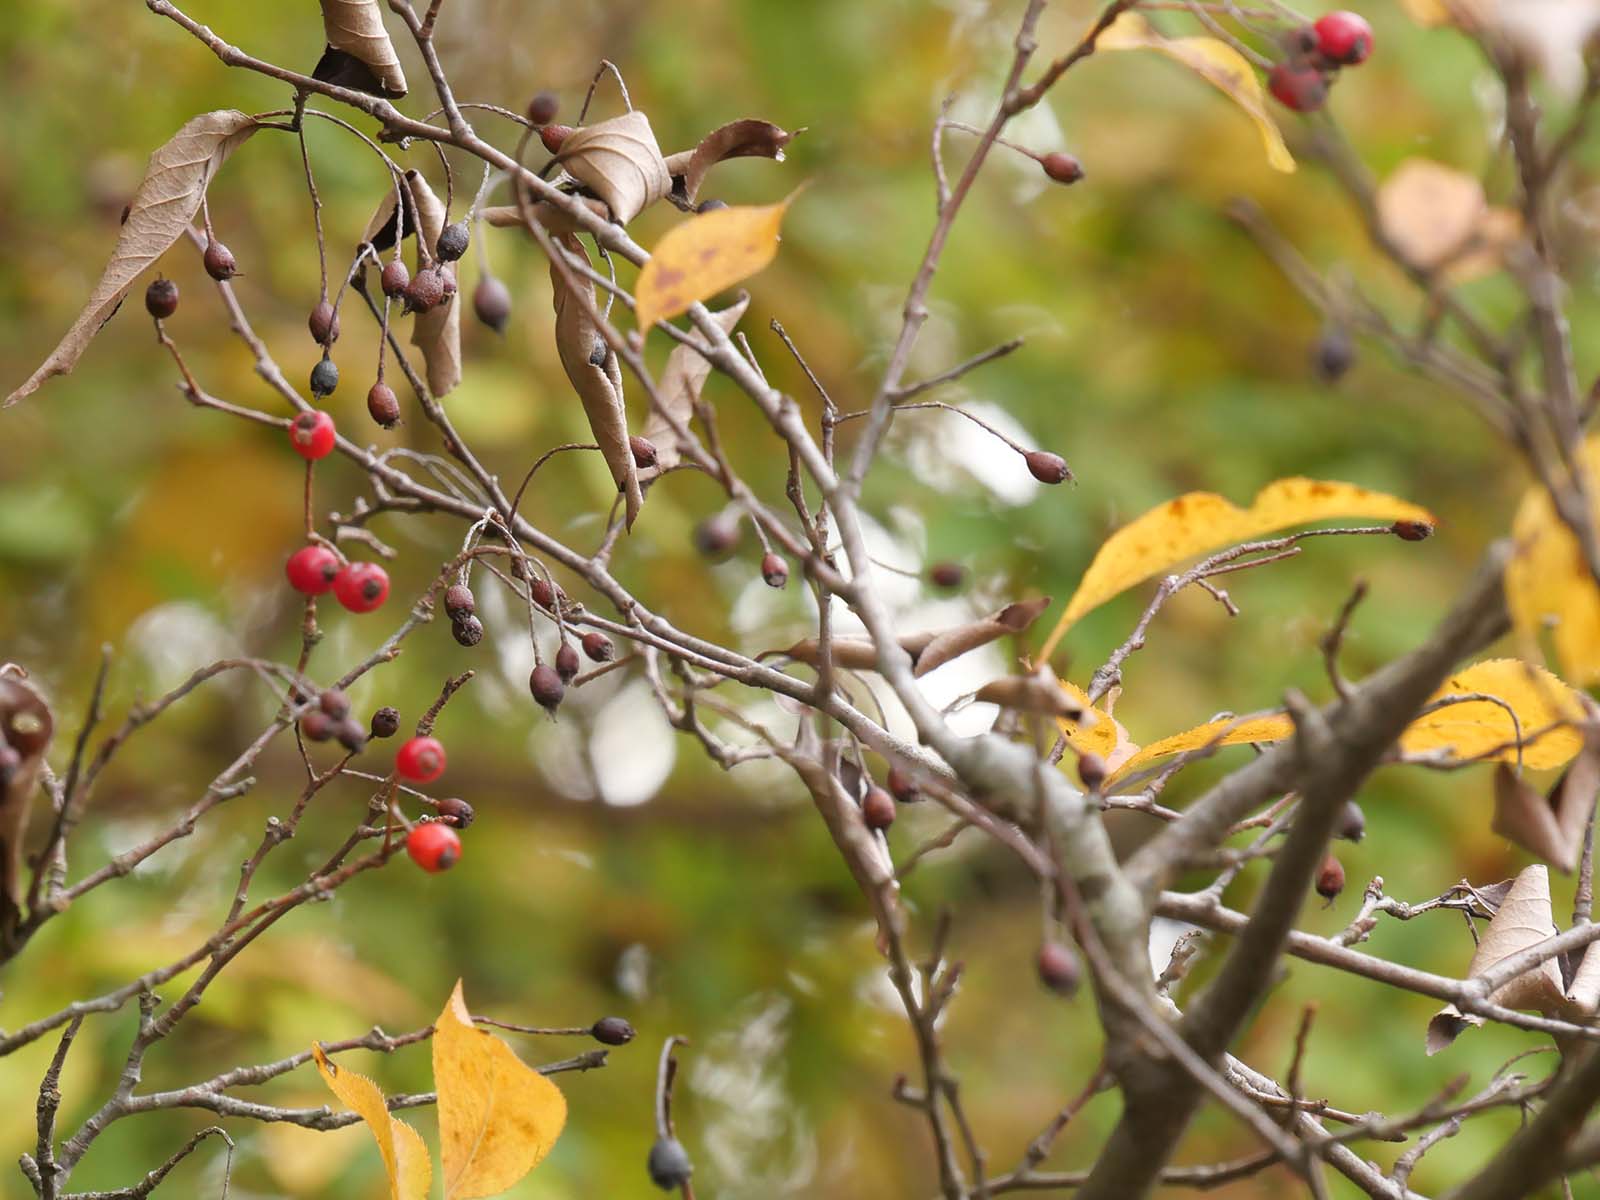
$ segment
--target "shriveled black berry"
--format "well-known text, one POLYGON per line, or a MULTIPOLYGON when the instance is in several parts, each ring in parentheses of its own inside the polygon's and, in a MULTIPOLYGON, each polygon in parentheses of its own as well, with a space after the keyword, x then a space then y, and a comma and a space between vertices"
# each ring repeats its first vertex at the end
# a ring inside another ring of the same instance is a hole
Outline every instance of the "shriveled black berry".
POLYGON ((652 1146, 648 1155, 647 1169, 652 1182, 661 1190, 668 1191, 680 1188, 692 1176, 693 1166, 687 1151, 676 1138, 660 1138, 652 1146))
POLYGON ((572 645, 564 642, 559 648, 554 659, 556 672, 563 684, 568 683, 578 674, 580 667, 580 661, 578 653, 572 645))
POLYGON ((400 725, 400 714, 394 707, 384 706, 375 711, 370 722, 370 732, 373 737, 381 739, 391 737, 398 732, 400 725))
POLYGON ((404 307, 406 312, 428 312, 439 304, 444 298, 444 286, 442 274, 437 269, 429 268, 418 272, 410 281, 404 290, 404 307))
POLYGON ((1048 484, 1057 484, 1072 478, 1072 472, 1063 458, 1051 452, 1036 449, 1026 454, 1025 459, 1028 470, 1040 482, 1048 484))
POLYGON ((1036 962, 1036 969, 1041 982, 1047 987, 1059 994, 1069 996, 1077 990, 1081 976, 1081 972, 1077 957, 1070 947, 1056 941, 1048 941, 1041 945, 1036 962))
POLYGON ((469 648, 478 645, 483 639, 485 631, 481 620, 474 615, 469 614, 452 621, 452 635, 459 644, 469 648))
POLYGON ((530 595, 534 603, 547 610, 552 610, 556 597, 556 593, 551 584, 543 578, 537 576, 529 583, 530 595))
POLYGON ((619 1046, 627 1043, 635 1037, 635 1031, 630 1022, 621 1017, 609 1016, 597 1020, 590 1029, 591 1036, 604 1045, 619 1046))
POLYGON ((788 566, 781 556, 769 551, 763 558, 760 565, 761 574, 765 583, 772 588, 781 589, 786 585, 789 574, 788 566))
POLYGON ((310 387, 314 396, 321 398, 331 394, 336 390, 339 380, 339 372, 335 363, 329 357, 323 357, 313 369, 310 378, 310 387))
POLYGON ((538 704, 553 715, 564 698, 565 687, 556 670, 547 664, 540 664, 533 669, 529 683, 531 693, 538 704))
POLYGON ((323 299, 313 309, 308 318, 308 330, 316 343, 325 347, 330 346, 338 339, 340 330, 337 312, 329 301, 323 299))
POLYGON ((471 825, 476 816, 473 806, 460 798, 443 798, 437 802, 436 811, 440 820, 459 829, 463 829, 471 825))
POLYGON ((437 254, 440 259, 446 262, 458 261, 466 252, 470 243, 470 229, 466 221, 462 220, 446 226, 440 234, 437 244, 437 254))
POLYGON ((160 319, 170 318, 177 310, 179 299, 179 287, 173 280, 159 277, 148 285, 145 295, 145 305, 151 316, 160 319))
POLYGON ((498 278, 486 274, 479 281, 474 290, 473 299, 474 312, 480 322, 498 333, 504 333, 511 312, 511 296, 509 290, 498 278))
POLYGON ((462 584, 455 584, 448 588, 444 596, 444 606, 447 613, 453 620, 475 614, 475 597, 469 586, 462 584))
POLYGON ((641 469, 652 467, 656 464, 658 457, 657 449, 653 443, 642 437, 635 435, 629 438, 630 451, 637 467, 641 469))
POLYGON ((393 389, 380 380, 373 385, 367 396, 367 405, 370 417, 382 428, 389 429, 398 423, 401 415, 399 401, 393 389))
POLYGON ((615 646, 606 635, 597 631, 589 631, 582 636, 581 643, 584 654, 593 661, 602 663, 611 661, 615 655, 615 646))
POLYGON ((300 721, 300 732, 307 741, 322 742, 331 739, 335 734, 336 719, 330 716, 319 708, 304 714, 300 721))
POLYGON ((1355 345, 1347 332, 1341 326, 1331 325, 1322 331, 1313 348, 1312 363, 1314 374, 1322 382, 1331 384, 1337 381, 1349 371, 1356 359, 1355 345))
POLYGON ((367 741, 368 734, 361 724, 353 718, 347 717, 338 721, 334 730, 334 736, 346 750, 353 754, 363 749, 367 741))
POLYGON ((219 282, 229 280, 238 273, 236 261, 230 250, 219 241, 213 239, 208 241, 203 254, 203 264, 210 277, 219 282))
POLYGON ((323 712, 336 719, 342 719, 350 713, 350 702, 348 697, 342 690, 330 688, 320 694, 318 700, 319 706, 323 712))
POLYGON ((404 262, 395 258, 384 266, 380 276, 380 286, 385 295, 393 300, 402 297, 410 281, 410 273, 404 262))
POLYGON ((885 830, 893 824, 896 816, 896 805, 893 796, 885 789, 875 785, 870 787, 861 804, 861 812, 864 823, 872 830, 885 830))
POLYGON ((547 125, 554 120, 559 111, 559 98, 553 91, 541 90, 531 100, 527 109, 527 116, 530 122, 537 126, 547 125))

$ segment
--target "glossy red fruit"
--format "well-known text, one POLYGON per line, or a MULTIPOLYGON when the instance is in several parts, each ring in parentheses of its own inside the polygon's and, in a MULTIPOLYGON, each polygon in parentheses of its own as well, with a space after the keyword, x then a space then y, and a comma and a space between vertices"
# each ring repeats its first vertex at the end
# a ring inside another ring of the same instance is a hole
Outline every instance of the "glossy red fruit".
POLYGON ((786 563, 778 554, 769 552, 763 558, 760 565, 761 572, 764 582, 772 588, 781 589, 786 585, 789 575, 789 571, 786 563))
POLYGON ((334 584, 341 567, 339 557, 324 546, 313 544, 296 551, 286 562, 285 571, 290 586, 302 594, 312 596, 325 594, 334 584))
POLYGON ((390 582, 385 570, 377 564, 368 562, 349 563, 336 576, 333 587, 336 598, 341 605, 352 612, 364 613, 373 611, 381 606, 389 594, 390 582))
POLYGON ((1373 34, 1370 26, 1364 18, 1353 12, 1341 10, 1323 15, 1313 26, 1317 41, 1317 50, 1331 62, 1341 65, 1356 65, 1368 59, 1373 47, 1373 34))
POLYGON ((295 451, 308 461, 320 460, 333 451, 336 438, 336 429, 333 419, 327 412, 320 410, 310 410, 298 414, 289 425, 289 433, 291 444, 295 451))
POLYGON ((1301 63, 1280 63, 1272 68, 1268 76, 1269 91, 1283 105, 1297 112, 1310 112, 1322 107, 1327 98, 1327 83, 1322 74, 1312 66, 1301 63))
POLYGON ((396 754, 395 765, 396 771, 402 778, 415 783, 429 783, 439 778, 445 771, 447 760, 445 749, 439 740, 430 736, 414 736, 401 745, 396 754))
POLYGON ((454 829, 440 821, 430 821, 416 825, 407 836, 406 843, 407 853, 418 866, 431 874, 449 869, 459 860, 461 852, 461 841, 454 829))

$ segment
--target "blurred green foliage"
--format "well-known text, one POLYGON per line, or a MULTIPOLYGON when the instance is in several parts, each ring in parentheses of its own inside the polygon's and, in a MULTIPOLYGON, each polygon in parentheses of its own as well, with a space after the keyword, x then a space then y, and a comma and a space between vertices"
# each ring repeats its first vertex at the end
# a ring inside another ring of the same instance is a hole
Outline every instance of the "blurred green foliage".
MULTIPOLYGON (((1021 332, 1029 344, 946 394, 993 406, 1073 464, 1080 483, 1009 504, 937 447, 956 417, 908 415, 869 484, 868 501, 905 554, 968 565, 972 609, 1034 589, 1064 597, 1107 531, 1184 489, 1215 489, 1240 502, 1284 474, 1344 479, 1426 503, 1443 519, 1432 542, 1330 541, 1230 584, 1237 620, 1200 594, 1171 604, 1129 669, 1118 715, 1141 742, 1212 717, 1270 706, 1289 684, 1326 695, 1316 641, 1358 575, 1373 588, 1348 641, 1347 669, 1357 676, 1418 641, 1509 513, 1522 481, 1509 456, 1452 398, 1369 347, 1339 386, 1317 384, 1307 364, 1319 321, 1221 212, 1232 195, 1253 196, 1317 264, 1339 263, 1410 323, 1420 311, 1397 274, 1368 251, 1348 204, 1319 168, 1274 175, 1246 118, 1174 63, 1133 53, 1088 60, 1012 136, 1082 157, 1089 178, 1070 190, 1048 185, 1032 161, 1001 153, 976 188, 941 268, 914 369, 926 375, 1021 332)), ((429 1021, 459 975, 476 1012, 543 1025, 626 1014, 643 1034, 600 1072, 564 1077, 572 1122, 554 1154, 516 1194, 541 1198, 644 1195, 655 1050, 669 1032, 692 1037, 678 1114, 703 1197, 920 1196, 932 1190, 925 1128, 887 1092, 916 1056, 882 979, 866 909, 801 794, 774 771, 719 772, 684 740, 663 786, 637 806, 596 800, 587 731, 611 723, 601 755, 629 752, 627 696, 569 702, 555 726, 526 699, 518 620, 489 605, 490 639, 469 654, 436 623, 354 690, 360 712, 391 702, 413 719, 450 671, 481 669, 440 724, 453 753, 448 784, 480 812, 457 871, 427 878, 399 863, 292 917, 243 956, 146 1068, 145 1087, 166 1087, 381 1025, 393 1033, 429 1021)), ((574 113, 601 56, 618 63, 669 152, 734 117, 759 116, 806 130, 783 165, 748 160, 718 169, 709 191, 732 201, 771 202, 808 180, 744 325, 769 374, 815 414, 815 396, 766 326, 779 317, 845 409, 868 400, 934 215, 927 130, 947 93, 976 118, 1000 78, 1019 5, 917 0, 617 0, 582 6, 538 0, 446 0, 439 44, 462 96, 517 107, 546 86, 574 113)), ((114 645, 113 713, 234 648, 293 656, 299 611, 279 575, 298 522, 300 467, 268 430, 188 408, 135 300, 103 332, 77 371, 0 417, 0 657, 27 664, 74 731, 101 643, 114 645)), ((14 6, 1 26, 0 362, 8 391, 46 354, 92 287, 146 153, 198 110, 283 108, 283 87, 224 67, 178 29, 125 0, 14 6)), ((921 867, 907 890, 922 935, 947 904, 966 981, 944 1033, 976 1126, 1003 1170, 1095 1066, 1092 1005, 1048 998, 1031 981, 1038 901, 1013 861, 966 840, 921 867)), ((58 918, 1 978, 0 1025, 10 1028, 167 960, 213 929, 256 832, 298 787, 291 747, 262 761, 258 786, 137 872, 58 918)), ((1435 1060, 1421 1053, 1429 1002, 1294 962, 1239 1052, 1268 1071, 1283 1069, 1303 1004, 1321 1006, 1303 1077, 1309 1092, 1351 1109, 1408 1110, 1465 1070, 1476 1086, 1532 1036, 1476 1030, 1435 1060)), ((1388 4, 1373 6, 1380 53, 1336 88, 1332 107, 1377 175, 1419 153, 1501 180, 1485 69, 1461 39, 1418 31, 1388 4)), ((466 382, 448 403, 462 431, 510 481, 547 446, 587 436, 548 339, 549 285, 534 248, 497 231, 488 250, 519 305, 506 339, 468 329, 466 382)), ((1387 771, 1366 790, 1370 837, 1344 852, 1351 889, 1306 928, 1340 928, 1372 874, 1408 900, 1509 875, 1522 861, 1488 830, 1488 775, 1387 771)), ((231 160, 211 191, 212 218, 242 264, 239 294, 288 375, 301 380, 317 357, 303 324, 319 285, 310 213, 293 138, 267 133, 231 160)), ((776 599, 759 586, 750 538, 732 563, 709 570, 694 556, 689 530, 719 503, 709 482, 679 475, 658 489, 614 564, 621 578, 685 628, 756 651, 794 638, 809 619, 797 586, 776 599)), ((219 683, 134 740, 100 791, 76 847, 75 876, 175 817, 270 711, 259 690, 219 683)), ((324 1134, 238 1122, 234 1195, 380 1196, 380 1165, 360 1129, 324 1134)), ((185 293, 171 330, 203 385, 224 399, 279 411, 185 247, 161 262, 185 293)), ((373 648, 461 537, 458 524, 423 516, 375 525, 400 552, 387 616, 333 615, 311 669, 329 674, 373 648)), ((321 122, 308 133, 336 272, 378 201, 385 177, 369 151, 321 122)), ((186 10, 253 55, 308 70, 322 47, 312 7, 194 2, 186 10)), ((178 1112, 118 1122, 82 1163, 74 1188, 124 1186, 163 1158, 208 1115, 178 1112)), ((525 509, 544 529, 590 543, 609 483, 598 464, 568 455, 542 472, 525 509)), ((67 1121, 81 1120, 113 1085, 135 1017, 130 1011, 87 1023, 62 1081, 67 1121)), ((338 352, 346 383, 330 403, 343 427, 379 444, 436 448, 423 422, 380 433, 360 411, 376 338, 350 310, 338 352)), ((366 799, 354 785, 327 793, 257 887, 289 887, 341 835, 366 799)), ((1377 929, 1372 952, 1446 974, 1464 971, 1472 941, 1441 915, 1377 929)), ((782 455, 757 413, 713 380, 726 445, 760 491, 781 502, 782 455)), ((50 1037, 1 1063, 0 1145, 10 1160, 33 1143, 31 1095, 54 1042, 50 1037)), ((1065 643, 1077 678, 1123 638, 1149 591, 1140 588, 1087 618, 1065 643)), ((1413 1185, 1438 1190, 1480 1161, 1516 1118, 1503 1114, 1430 1153, 1413 1185)), ((1076 1118, 1051 1163, 1085 1163, 1116 1113, 1106 1097, 1076 1118)), ((1209 1112, 1184 1153, 1187 1162, 1249 1150, 1247 1135, 1209 1112)), ((425 1050, 362 1063, 392 1092, 429 1086, 425 1050)), ((1050 8, 1041 53, 1067 48, 1093 10, 1080 3, 1050 8)), ((335 460, 319 472, 319 505, 347 511, 362 481, 335 460)), ((260 1092, 280 1104, 326 1102, 316 1079, 301 1071, 260 1092)), ((168 1186, 205 1196, 220 1178, 208 1149, 168 1186)), ((924 805, 893 831, 902 852, 941 823, 924 805)), ((1468 289, 1492 313, 1514 314, 1510 290, 1492 278, 1468 289)), ((426 71, 403 45, 413 113, 426 111, 426 71)), ((1597 328, 1593 287, 1573 291, 1575 329, 1597 328)), ((1206 763, 1173 786, 1178 804, 1226 766, 1206 763)), ((635 235, 648 247, 678 216, 644 216, 635 235)), ((1270 1173, 1227 1194, 1275 1196, 1285 1180, 1270 1173)), ((1577 347, 1585 380, 1600 354, 1592 336, 1577 347)), ((478 126, 511 146, 516 132, 483 115, 478 126)), ((432 150, 413 146, 405 161, 436 171, 432 150)), ((479 177, 458 160, 457 203, 479 177)), ((573 1046, 536 1045, 530 1058, 563 1058, 573 1046)), ((1229 899, 1246 905, 1256 877, 1248 872, 1229 899)))

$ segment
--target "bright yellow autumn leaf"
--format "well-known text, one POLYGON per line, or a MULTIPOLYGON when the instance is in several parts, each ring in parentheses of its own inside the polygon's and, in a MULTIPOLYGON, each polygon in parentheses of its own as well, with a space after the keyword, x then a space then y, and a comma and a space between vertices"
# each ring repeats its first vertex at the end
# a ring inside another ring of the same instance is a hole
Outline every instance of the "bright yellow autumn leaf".
POLYGON ((1516 659, 1485 660, 1451 676, 1433 697, 1478 693, 1494 696, 1516 713, 1516 722, 1501 704, 1481 699, 1450 705, 1415 720, 1400 739, 1400 747, 1410 754, 1447 749, 1454 760, 1473 758, 1517 740, 1519 732, 1524 742, 1519 755, 1515 744, 1498 752, 1488 761, 1519 762, 1533 770, 1559 767, 1575 756, 1582 747, 1582 735, 1570 725, 1560 723, 1583 721, 1582 706, 1573 690, 1549 672, 1516 659))
POLYGON ((1112 773, 1112 780, 1139 769, 1162 757, 1198 750, 1204 747, 1275 742, 1292 735, 1293 725, 1286 714, 1277 713, 1253 717, 1216 720, 1151 743, 1132 756, 1112 773))
POLYGON ((432 1045, 444 1184, 444 1200, 464 1200, 495 1195, 512 1187, 546 1156, 563 1129, 568 1111, 564 1096, 552 1082, 522 1062, 505 1042, 472 1024, 459 980, 436 1024, 432 1045))
POLYGON ((1121 592, 1184 561, 1227 546, 1294 526, 1332 518, 1371 518, 1436 525, 1436 519, 1428 510, 1394 497, 1346 483, 1296 478, 1278 480, 1260 491, 1248 509, 1241 509, 1216 493, 1192 492, 1152 509, 1117 531, 1100 547, 1058 623, 1036 658, 1046 661, 1067 628, 1090 611, 1121 592))
POLYGON ((1097 40, 1099 50, 1151 49, 1185 65, 1232 99, 1256 124, 1264 145, 1269 166, 1286 173, 1296 171, 1296 163, 1286 146, 1275 121, 1267 110, 1259 80, 1250 64, 1233 48, 1215 38, 1196 36, 1169 39, 1162 36, 1139 14, 1128 12, 1119 17, 1097 40))
POLYGON ((432 1164, 426 1145, 413 1127, 391 1116, 381 1091, 371 1079, 329 1061, 319 1045, 313 1044, 312 1053, 321 1077, 343 1104, 360 1115, 371 1131, 378 1145, 389 1181, 391 1200, 428 1200, 432 1181, 432 1164))
MULTIPOLYGON (((1583 687, 1600 681, 1600 594, 1577 540, 1555 511, 1545 487, 1535 484, 1525 493, 1511 527, 1515 549, 1505 573, 1506 598, 1515 631, 1522 642, 1521 652, 1530 659, 1539 657, 1539 633, 1549 623, 1553 647, 1564 677, 1583 687)), ((1600 522, 1600 439, 1589 439, 1580 452, 1580 462, 1589 484, 1594 521, 1600 522)))
POLYGON ((694 304, 752 276, 770 264, 777 254, 782 220, 793 196, 778 204, 766 206, 732 206, 700 214, 673 228, 663 237, 639 275, 636 290, 637 317, 640 330, 647 331, 657 322, 682 314, 694 304))
POLYGON ((1057 718, 1057 726, 1070 747, 1078 754, 1093 753, 1101 759, 1107 772, 1113 772, 1139 749, 1130 739, 1125 728, 1106 712, 1091 705, 1087 692, 1064 679, 1059 686, 1093 719, 1082 721, 1075 721, 1065 718, 1057 718))

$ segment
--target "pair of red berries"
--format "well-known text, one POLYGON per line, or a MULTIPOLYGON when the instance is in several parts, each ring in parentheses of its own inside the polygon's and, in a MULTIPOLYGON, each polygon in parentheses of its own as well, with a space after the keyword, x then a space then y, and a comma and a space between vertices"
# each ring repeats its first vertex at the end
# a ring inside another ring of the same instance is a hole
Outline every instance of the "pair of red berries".
MULTIPOLYGON (((409 833, 406 842, 407 853, 423 870, 434 873, 450 868, 460 858, 461 842, 456 830, 440 819, 417 824, 409 833)), ((448 763, 444 745, 435 737, 420 735, 408 739, 397 751, 395 761, 396 774, 411 783, 424 784, 433 782, 442 776, 448 763)))
POLYGON ((351 612, 364 613, 373 611, 381 606, 389 594, 390 582, 386 572, 379 564, 367 562, 342 563, 337 554, 321 544, 310 544, 294 553, 287 561, 285 571, 290 585, 303 595, 314 596, 325 594, 331 589, 340 604, 351 612))
POLYGON ((1373 46, 1372 30, 1367 21, 1356 13, 1341 10, 1326 14, 1311 26, 1295 31, 1291 58, 1273 67, 1268 76, 1268 88, 1275 99, 1294 111, 1307 112, 1321 108, 1325 102, 1333 74, 1341 67, 1359 65, 1370 56, 1373 46))

